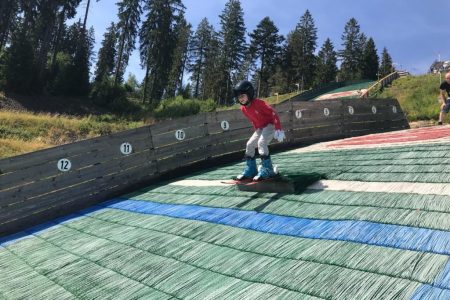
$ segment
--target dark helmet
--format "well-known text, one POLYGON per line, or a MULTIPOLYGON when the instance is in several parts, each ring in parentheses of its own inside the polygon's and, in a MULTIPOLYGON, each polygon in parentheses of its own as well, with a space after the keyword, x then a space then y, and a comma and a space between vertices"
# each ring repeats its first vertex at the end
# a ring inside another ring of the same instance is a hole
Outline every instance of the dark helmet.
POLYGON ((253 85, 248 81, 247 81, 243 80, 245 81, 240 81, 233 89, 233 93, 236 98, 240 95, 242 94, 246 94, 248 96, 249 102, 254 99, 255 93, 255 91, 253 85))

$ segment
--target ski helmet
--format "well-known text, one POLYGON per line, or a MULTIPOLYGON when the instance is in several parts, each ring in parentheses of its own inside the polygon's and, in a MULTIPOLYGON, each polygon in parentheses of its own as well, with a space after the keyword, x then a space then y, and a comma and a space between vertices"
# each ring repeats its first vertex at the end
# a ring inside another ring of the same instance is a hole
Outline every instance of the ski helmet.
POLYGON ((246 94, 248 97, 248 103, 249 103, 254 99, 255 91, 253 85, 248 81, 243 80, 245 81, 240 81, 233 89, 233 91, 234 97, 238 98, 238 96, 242 94, 246 94))

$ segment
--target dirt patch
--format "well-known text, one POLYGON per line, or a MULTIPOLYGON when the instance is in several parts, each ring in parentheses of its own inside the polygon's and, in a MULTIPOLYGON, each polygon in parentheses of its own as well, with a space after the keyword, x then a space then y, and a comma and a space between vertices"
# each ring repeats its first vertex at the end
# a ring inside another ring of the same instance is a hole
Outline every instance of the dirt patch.
POLYGON ((415 129, 413 128, 417 128, 428 127, 435 126, 437 125, 437 121, 431 120, 422 120, 424 121, 419 121, 409 122, 410 128, 415 129))
POLYGON ((77 116, 94 115, 109 113, 104 109, 97 106, 89 99, 81 98, 73 98, 50 96, 26 96, 9 93, 7 94, 0 92, 0 110, 25 111, 39 113, 64 114, 77 116))

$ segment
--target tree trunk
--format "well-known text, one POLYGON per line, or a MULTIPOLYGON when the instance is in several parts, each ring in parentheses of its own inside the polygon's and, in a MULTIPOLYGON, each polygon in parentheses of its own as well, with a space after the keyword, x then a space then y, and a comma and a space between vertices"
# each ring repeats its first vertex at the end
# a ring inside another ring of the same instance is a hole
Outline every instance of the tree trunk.
POLYGON ((87 0, 87 4, 85 12, 84 20, 83 25, 83 31, 87 30, 86 29, 87 19, 89 11, 90 5, 90 1, 92 0, 87 0))
POLYGON ((64 6, 63 10, 61 13, 59 21, 55 43, 52 57, 51 68, 54 69, 56 62, 56 58, 58 50, 59 43, 61 36, 62 29, 64 25, 66 9, 66 6, 64 6))
POLYGON ((146 100, 147 91, 148 87, 148 83, 149 67, 147 63, 146 70, 146 74, 144 78, 144 86, 142 98, 142 103, 144 104, 146 100))
POLYGON ((118 60, 116 69, 114 83, 114 87, 116 87, 117 86, 119 74, 122 67, 123 52, 124 48, 126 34, 127 32, 128 20, 127 18, 125 25, 124 31, 121 37, 120 43, 119 50, 118 60))

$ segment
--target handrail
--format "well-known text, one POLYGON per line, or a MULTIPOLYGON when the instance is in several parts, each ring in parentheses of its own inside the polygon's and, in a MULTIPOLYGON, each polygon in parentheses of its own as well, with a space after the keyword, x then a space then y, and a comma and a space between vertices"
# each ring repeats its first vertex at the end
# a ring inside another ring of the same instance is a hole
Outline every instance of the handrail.
POLYGON ((398 71, 395 71, 391 73, 379 80, 368 88, 366 91, 361 94, 360 98, 368 98, 369 94, 370 91, 374 89, 377 85, 381 85, 381 88, 383 88, 389 84, 394 80, 400 77, 400 76, 398 73, 398 71))

